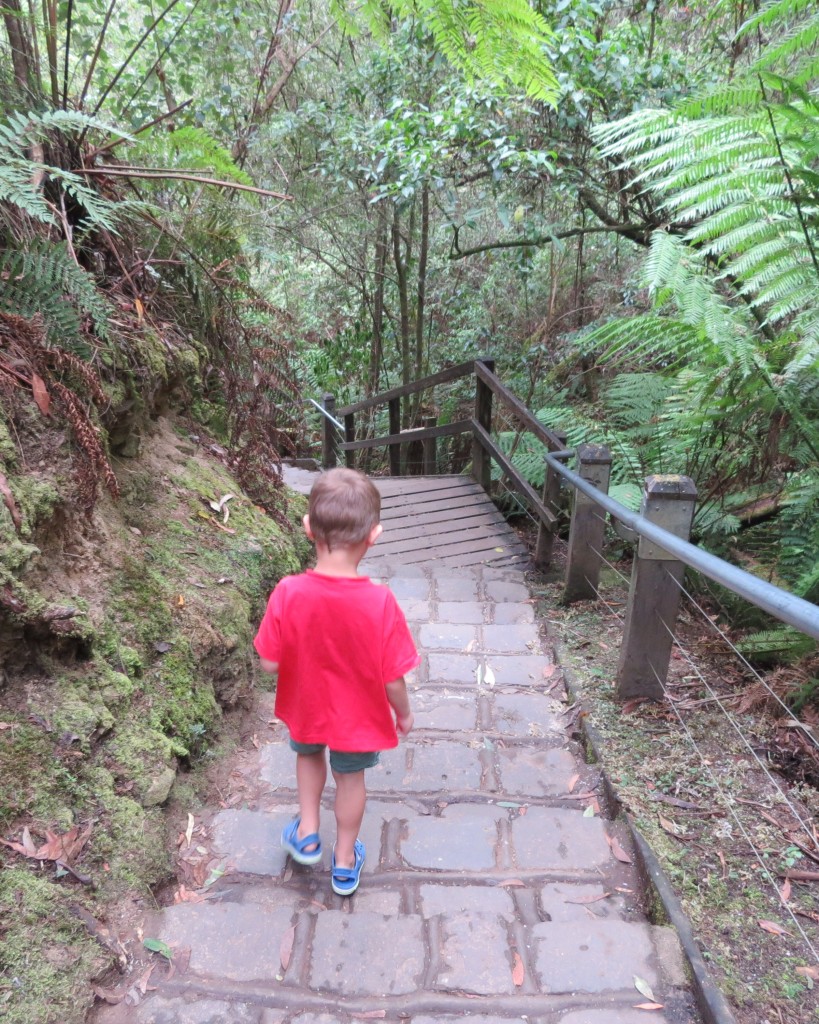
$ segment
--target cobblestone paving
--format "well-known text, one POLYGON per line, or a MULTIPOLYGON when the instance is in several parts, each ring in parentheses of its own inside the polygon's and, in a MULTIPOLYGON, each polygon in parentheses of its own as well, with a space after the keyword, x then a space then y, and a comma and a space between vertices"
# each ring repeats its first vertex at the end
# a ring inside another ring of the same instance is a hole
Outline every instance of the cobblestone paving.
POLYGON ((366 570, 395 590, 424 656, 411 684, 417 729, 368 774, 369 802, 362 834, 368 853, 360 891, 346 900, 332 894, 328 875, 333 823, 329 788, 323 822, 325 858, 315 869, 291 864, 279 846, 280 830, 296 810, 294 759, 280 726, 274 725, 256 755, 261 796, 246 807, 224 807, 211 820, 210 841, 229 869, 204 902, 169 906, 149 927, 175 949, 190 948, 190 966, 159 983, 158 991, 130 1010, 120 1005, 97 1016, 110 1024, 344 1024, 367 1018, 414 1024, 448 1024, 465 1017, 476 1024, 522 1021, 538 1024, 697 1024, 676 938, 671 928, 650 924, 641 906, 640 885, 628 857, 626 839, 594 804, 597 774, 567 737, 560 674, 539 634, 524 576, 515 570, 428 570, 374 563, 366 570), (647 983, 662 1008, 649 1013, 635 1006, 650 1001, 635 988, 635 976, 647 983))

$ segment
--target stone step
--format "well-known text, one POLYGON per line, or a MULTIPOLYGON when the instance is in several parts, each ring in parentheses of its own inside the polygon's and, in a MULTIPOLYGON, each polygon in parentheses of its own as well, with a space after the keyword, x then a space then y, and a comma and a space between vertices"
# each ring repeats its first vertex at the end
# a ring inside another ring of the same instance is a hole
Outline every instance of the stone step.
MULTIPOLYGON (((613 828, 598 817, 585 817, 574 809, 534 806, 507 807, 476 803, 448 803, 431 813, 400 801, 390 802, 371 797, 360 835, 369 853, 362 884, 382 872, 413 871, 491 872, 506 876, 517 871, 575 877, 584 873, 597 873, 599 878, 610 875, 622 886, 622 862, 613 856, 608 837, 613 828)), ((281 828, 294 816, 295 804, 285 805, 270 814, 234 808, 217 813, 211 828, 214 851, 234 873, 278 876, 284 873, 285 855, 280 845, 281 828)), ((330 842, 325 839, 323 864, 327 870, 330 862, 330 842)), ((328 831, 332 832, 332 813, 325 811, 328 831)))
POLYGON ((291 903, 229 902, 178 905, 165 911, 159 938, 173 947, 189 946, 191 953, 184 984, 232 985, 250 983, 260 992, 285 988, 294 992, 349 999, 368 995, 377 998, 466 991, 480 996, 585 995, 633 991, 635 975, 649 984, 660 1001, 685 979, 668 929, 639 922, 576 916, 569 920, 549 920, 530 925, 521 922, 508 893, 497 889, 465 895, 456 888, 428 885, 420 887, 420 913, 383 913, 384 907, 363 910, 359 904, 336 909, 316 903, 299 912, 291 903), (282 949, 287 949, 286 965, 282 965, 282 949), (480 910, 469 900, 480 899, 480 910))

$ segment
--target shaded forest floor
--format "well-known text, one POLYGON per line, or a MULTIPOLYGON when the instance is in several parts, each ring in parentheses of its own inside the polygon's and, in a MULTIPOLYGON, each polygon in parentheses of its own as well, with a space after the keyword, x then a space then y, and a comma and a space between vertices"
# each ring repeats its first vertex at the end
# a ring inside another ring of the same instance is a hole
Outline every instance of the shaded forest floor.
MULTIPOLYGON (((800 740, 779 706, 759 681, 735 662, 733 654, 692 606, 683 607, 667 685, 667 699, 661 703, 616 700, 615 680, 628 588, 621 576, 629 577, 631 565, 627 560, 603 569, 598 601, 562 606, 562 544, 551 572, 533 582, 539 620, 555 642, 569 688, 578 738, 586 725, 596 732, 604 754, 602 768, 625 811, 657 853, 690 919, 700 948, 718 986, 728 995, 740 1024, 800 1024, 819 1017, 819 972, 814 951, 819 947, 819 852, 815 824, 819 808, 819 761, 813 748, 800 740)), ((776 686, 775 674, 763 680, 776 686)))

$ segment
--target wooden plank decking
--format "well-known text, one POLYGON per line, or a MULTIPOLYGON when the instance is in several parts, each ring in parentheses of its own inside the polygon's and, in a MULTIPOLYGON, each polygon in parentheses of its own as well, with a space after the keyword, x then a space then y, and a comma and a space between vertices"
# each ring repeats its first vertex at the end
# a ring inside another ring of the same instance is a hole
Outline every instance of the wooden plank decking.
MULTIPOLYGON (((525 547, 481 487, 470 477, 449 475, 429 477, 395 477, 373 478, 382 496, 382 519, 384 534, 364 561, 366 569, 377 569, 380 564, 397 564, 434 565, 453 567, 484 565, 525 567, 530 561, 525 547)), ((285 483, 302 493, 308 494, 316 473, 285 467, 285 483)))

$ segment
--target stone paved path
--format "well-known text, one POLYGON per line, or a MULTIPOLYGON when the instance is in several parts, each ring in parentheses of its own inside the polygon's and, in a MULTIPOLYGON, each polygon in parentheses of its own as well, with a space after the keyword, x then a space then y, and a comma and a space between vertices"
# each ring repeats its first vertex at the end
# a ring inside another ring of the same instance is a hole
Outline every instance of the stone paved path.
POLYGON ((323 823, 325 862, 310 869, 288 862, 279 846, 280 829, 296 810, 294 760, 268 703, 262 709, 258 747, 237 774, 260 784, 242 807, 230 796, 212 820, 206 842, 227 871, 202 902, 173 905, 142 927, 179 950, 190 949, 190 962, 134 1008, 110 1007, 96 1017, 111 1024, 346 1024, 363 1019, 442 1024, 467 1016, 477 1024, 523 1021, 540 1024, 696 1024, 674 932, 646 922, 635 869, 624 861, 626 841, 612 822, 588 811, 597 777, 567 738, 560 675, 539 635, 523 573, 513 570, 416 568, 375 563, 369 571, 394 589, 423 651, 423 661, 411 684, 417 730, 368 774, 370 797, 362 834, 368 854, 359 892, 347 901, 331 893, 328 870, 333 825, 330 788, 323 823), (634 1007, 649 1001, 634 988, 635 975, 649 984, 662 1009, 649 1012, 634 1007))

